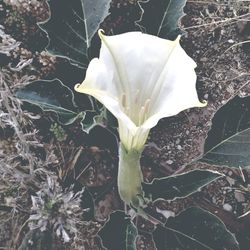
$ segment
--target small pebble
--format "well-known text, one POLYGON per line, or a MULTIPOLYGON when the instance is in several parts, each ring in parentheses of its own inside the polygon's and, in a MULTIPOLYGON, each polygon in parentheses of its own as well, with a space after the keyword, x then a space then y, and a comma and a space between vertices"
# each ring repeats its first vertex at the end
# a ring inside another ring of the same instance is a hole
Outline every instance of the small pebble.
POLYGON ((244 197, 243 193, 239 192, 235 192, 234 196, 235 194, 235 199, 239 202, 241 202, 239 203, 245 202, 245 195, 244 197))
POLYGON ((168 160, 166 163, 170 165, 174 162, 172 160, 168 160))
POLYGON ((235 184, 235 180, 229 177, 226 177, 226 179, 230 185, 231 186, 233 186, 235 184))
POLYGON ((227 211, 231 212, 233 209, 231 205, 227 203, 226 202, 223 206, 223 208, 226 212, 227 211))
POLYGON ((212 197, 212 203, 215 204, 216 204, 217 200, 215 197, 212 197))

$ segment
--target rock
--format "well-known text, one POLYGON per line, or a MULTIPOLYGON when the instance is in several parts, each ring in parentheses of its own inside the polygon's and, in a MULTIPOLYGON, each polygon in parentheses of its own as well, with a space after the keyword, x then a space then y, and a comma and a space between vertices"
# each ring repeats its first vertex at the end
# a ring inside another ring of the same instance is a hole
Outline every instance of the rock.
POLYGON ((166 161, 166 163, 170 165, 174 162, 172 160, 170 160, 166 161))
POLYGON ((235 184, 235 180, 232 178, 227 176, 226 179, 230 185, 231 186, 233 186, 235 184))
POLYGON ((230 204, 226 203, 223 205, 223 209, 226 211, 232 212, 233 208, 230 204))
POLYGON ((156 208, 156 211, 161 214, 166 218, 168 219, 170 217, 175 217, 175 213, 173 211, 169 210, 162 210, 158 208, 156 208))
POLYGON ((235 199, 239 202, 241 202, 239 203, 245 202, 245 197, 243 193, 238 191, 236 191, 234 195, 235 195, 235 199))

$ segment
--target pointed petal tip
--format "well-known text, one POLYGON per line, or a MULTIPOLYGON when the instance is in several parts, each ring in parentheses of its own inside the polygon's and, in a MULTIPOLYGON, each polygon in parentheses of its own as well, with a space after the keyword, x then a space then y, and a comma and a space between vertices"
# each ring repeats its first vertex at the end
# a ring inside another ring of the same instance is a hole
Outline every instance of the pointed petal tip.
POLYGON ((79 83, 75 85, 74 88, 75 91, 80 92, 83 92, 81 91, 80 91, 81 85, 80 83, 79 83))
POLYGON ((181 35, 178 35, 176 39, 175 38, 175 42, 180 42, 181 35))
POLYGON ((208 103, 206 100, 202 100, 202 101, 198 103, 197 107, 206 107, 208 103))
POLYGON ((100 38, 101 40, 105 35, 104 36, 105 32, 103 29, 99 29, 98 31, 98 35, 100 38))

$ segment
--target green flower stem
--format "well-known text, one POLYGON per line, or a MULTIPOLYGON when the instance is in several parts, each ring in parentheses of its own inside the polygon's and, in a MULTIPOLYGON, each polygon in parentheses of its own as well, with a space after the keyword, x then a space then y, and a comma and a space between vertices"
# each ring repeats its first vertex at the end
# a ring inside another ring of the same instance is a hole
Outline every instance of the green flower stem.
POLYGON ((121 199, 127 204, 132 206, 136 208, 140 208, 140 201, 143 196, 143 194, 141 186, 142 178, 142 174, 140 166, 140 160, 142 151, 133 150, 129 151, 126 150, 124 146, 120 142, 119 153, 119 159, 118 182, 118 189, 121 199))

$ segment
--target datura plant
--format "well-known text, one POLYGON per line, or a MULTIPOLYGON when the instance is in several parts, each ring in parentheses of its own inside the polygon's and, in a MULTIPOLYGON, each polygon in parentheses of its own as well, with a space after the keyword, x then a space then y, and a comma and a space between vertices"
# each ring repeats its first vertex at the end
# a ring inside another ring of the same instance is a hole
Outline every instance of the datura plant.
POLYGON ((204 107, 206 104, 199 101, 196 90, 196 75, 195 71, 196 63, 188 56, 179 43, 180 37, 173 41, 146 34, 139 32, 130 32, 118 35, 108 36, 104 35, 102 30, 99 30, 99 36, 102 42, 99 58, 94 58, 90 63, 87 70, 85 79, 82 84, 78 84, 74 87, 76 91, 90 95, 94 97, 100 102, 117 118, 120 140, 119 157, 118 188, 120 196, 125 203, 135 208, 139 208, 143 197, 143 192, 141 186, 142 178, 142 174, 140 166, 140 158, 150 130, 156 125, 161 118, 173 116, 186 109, 193 107, 204 107))

